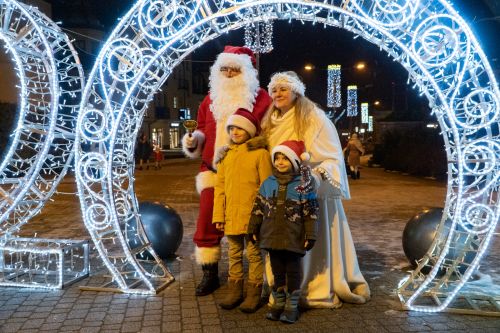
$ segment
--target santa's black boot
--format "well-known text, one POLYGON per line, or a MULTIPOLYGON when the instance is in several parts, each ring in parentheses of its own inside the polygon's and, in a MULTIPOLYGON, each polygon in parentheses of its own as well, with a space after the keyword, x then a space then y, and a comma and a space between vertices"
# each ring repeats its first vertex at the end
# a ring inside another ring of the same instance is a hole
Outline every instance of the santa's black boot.
POLYGON ((212 264, 208 264, 202 265, 203 275, 202 281, 200 283, 196 288, 195 293, 196 296, 203 296, 208 295, 212 293, 221 286, 220 285, 218 274, 218 263, 214 263, 212 264))

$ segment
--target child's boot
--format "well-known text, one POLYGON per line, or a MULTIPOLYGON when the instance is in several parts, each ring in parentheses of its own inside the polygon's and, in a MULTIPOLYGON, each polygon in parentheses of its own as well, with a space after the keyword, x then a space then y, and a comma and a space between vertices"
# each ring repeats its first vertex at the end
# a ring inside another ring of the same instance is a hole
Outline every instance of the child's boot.
POLYGON ((301 295, 301 291, 302 290, 298 289, 289 294, 287 292, 286 298, 286 302, 283 313, 282 313, 280 317, 280 321, 286 323, 294 323, 298 320, 299 316, 298 304, 301 295))
POLYGON ((252 313, 256 312, 260 304, 261 298, 262 288, 262 284, 258 284, 250 283, 251 282, 247 283, 247 291, 246 296, 243 302, 240 306, 239 308, 242 312, 247 313, 252 313))
POLYGON ((243 279, 238 280, 228 279, 228 293, 225 299, 219 304, 221 308, 228 310, 232 309, 238 306, 242 302, 243 298, 243 279))
POLYGON ((269 311, 266 315, 266 318, 270 320, 276 321, 280 320, 280 316, 284 310, 285 306, 286 298, 285 287, 283 286, 284 287, 279 287, 275 291, 273 287, 272 294, 274 299, 274 303, 271 307, 269 311))

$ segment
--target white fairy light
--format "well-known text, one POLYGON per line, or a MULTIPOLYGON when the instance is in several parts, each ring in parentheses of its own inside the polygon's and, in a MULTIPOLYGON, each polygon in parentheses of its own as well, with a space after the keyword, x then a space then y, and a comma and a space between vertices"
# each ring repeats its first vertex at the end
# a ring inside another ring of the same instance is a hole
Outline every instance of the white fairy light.
POLYGON ((368 103, 361 103, 361 123, 364 124, 368 124, 369 120, 369 114, 368 103))
MULTIPOLYGON (((101 52, 85 89, 78 121, 76 156, 76 176, 83 216, 101 257, 121 291, 132 293, 155 293, 154 279, 160 276, 166 284, 173 279, 167 269, 156 259, 158 270, 148 270, 137 260, 123 232, 127 221, 136 220, 139 248, 150 246, 141 228, 133 183, 134 143, 147 105, 175 67, 193 50, 225 33, 259 21, 288 20, 297 19, 345 29, 377 45, 403 66, 422 94, 427 97, 443 131, 449 163, 449 177, 444 219, 449 218, 452 222, 448 232, 442 232, 416 270, 399 285, 398 293, 405 307, 418 311, 437 312, 446 308, 475 269, 486 250, 500 215, 494 193, 498 187, 500 149, 494 126, 499 120, 500 96, 496 80, 484 52, 468 26, 447 1, 399 1, 397 7, 390 1, 367 0, 350 0, 338 5, 328 1, 240 0, 174 0, 170 1, 140 0, 119 23, 101 52), (457 270, 464 259, 458 253, 450 259, 449 249, 463 246, 475 256, 465 273, 441 278, 437 273, 443 269, 457 270), (458 244, 459 227, 476 240, 474 244, 458 244), (419 301, 427 295, 442 302, 437 305, 419 305, 419 301), (84 148, 91 141, 99 146, 98 158, 84 148), (434 267, 428 275, 421 275, 421 268, 427 265, 434 267), (128 281, 129 272, 135 272, 135 282, 128 281), (103 177, 88 176, 97 170, 102 172, 103 177), (119 248, 120 257, 110 255, 115 248, 119 248), (145 287, 134 287, 138 279, 145 287)), ((357 114, 357 105, 350 103, 350 115, 357 114)))
POLYGON ((327 106, 330 108, 336 108, 341 107, 341 65, 336 64, 328 66, 328 76, 327 99, 327 106))
POLYGON ((349 85, 347 88, 347 117, 356 117, 358 114, 357 90, 357 86, 355 85, 349 85))
MULTIPOLYGON (((39 213, 56 189, 57 185, 66 173, 72 161, 74 138, 74 128, 83 86, 83 72, 77 55, 68 38, 57 25, 35 8, 12 0, 0 0, 0 21, 3 27, 0 31, 0 37, 13 61, 20 82, 18 120, 8 148, 0 164, 0 249, 3 275, 0 284, 6 286, 12 285, 41 288, 60 288, 64 282, 62 272, 61 255, 58 260, 57 271, 49 272, 30 265, 30 261, 19 260, 9 266, 8 257, 17 256, 34 259, 50 256, 51 250, 39 246, 30 240, 15 238, 13 235, 32 218, 39 213), (35 275, 41 275, 43 280, 48 280, 51 273, 60 279, 55 283, 42 283, 32 278, 35 275), (18 279, 22 275, 22 282, 12 282, 18 279), (11 269, 15 270, 15 274, 8 274, 11 269)), ((51 240, 53 245, 58 240, 51 240)))
POLYGON ((273 45, 272 41, 273 35, 273 21, 267 21, 265 22, 253 22, 245 26, 244 31, 244 40, 245 46, 249 48, 256 53, 262 54, 271 52, 273 49, 273 45))

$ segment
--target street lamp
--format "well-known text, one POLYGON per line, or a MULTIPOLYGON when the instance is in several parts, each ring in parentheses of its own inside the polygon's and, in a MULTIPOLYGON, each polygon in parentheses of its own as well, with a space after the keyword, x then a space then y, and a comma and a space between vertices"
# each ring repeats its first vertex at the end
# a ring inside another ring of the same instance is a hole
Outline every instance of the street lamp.
POLYGON ((366 68, 366 64, 363 62, 358 62, 355 66, 356 69, 361 71, 365 69, 366 68))
POLYGON ((306 64, 304 67, 305 70, 308 71, 312 71, 314 68, 314 66, 310 64, 306 64))

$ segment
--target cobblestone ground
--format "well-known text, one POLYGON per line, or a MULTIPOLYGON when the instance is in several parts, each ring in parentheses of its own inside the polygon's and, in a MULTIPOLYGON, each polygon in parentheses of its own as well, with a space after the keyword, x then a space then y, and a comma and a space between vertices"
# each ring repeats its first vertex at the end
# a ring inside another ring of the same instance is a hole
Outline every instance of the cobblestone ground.
MULTIPOLYGON (((488 332, 500 332, 500 318, 445 313, 430 314, 402 311, 395 289, 399 280, 405 276, 408 264, 402 251, 401 236, 406 222, 424 207, 443 206, 446 189, 445 184, 384 171, 380 169, 362 169, 362 179, 351 183, 352 200, 346 201, 345 205, 362 270, 372 290, 372 300, 366 305, 345 305, 338 310, 320 309, 306 311, 294 326, 265 320, 266 307, 261 308, 256 314, 243 314, 237 310, 225 311, 216 305, 226 294, 224 286, 212 295, 196 298, 194 294, 195 284, 201 280, 201 272, 192 259, 193 246, 191 241, 198 208, 198 198, 194 190, 194 176, 197 171, 198 161, 166 160, 162 170, 136 171, 136 184, 139 201, 162 201, 174 207, 182 217, 184 225, 184 237, 176 258, 166 262, 177 280, 157 296, 135 296, 105 292, 80 291, 79 285, 98 284, 106 272, 99 263, 96 254, 92 252, 92 277, 58 291, 46 291, 11 288, 0 288, 0 332, 253 332, 401 332, 405 331, 488 332)), ((82 239, 89 238, 81 218, 73 181, 69 176, 59 188, 60 194, 56 195, 40 216, 22 230, 22 235, 49 238, 82 239)), ((496 270, 500 262, 500 250, 498 244, 493 244, 490 255, 483 260, 482 271, 491 275, 494 281, 500 281, 496 270)), ((221 268, 223 279, 227 276, 227 257, 223 257, 221 268)))

